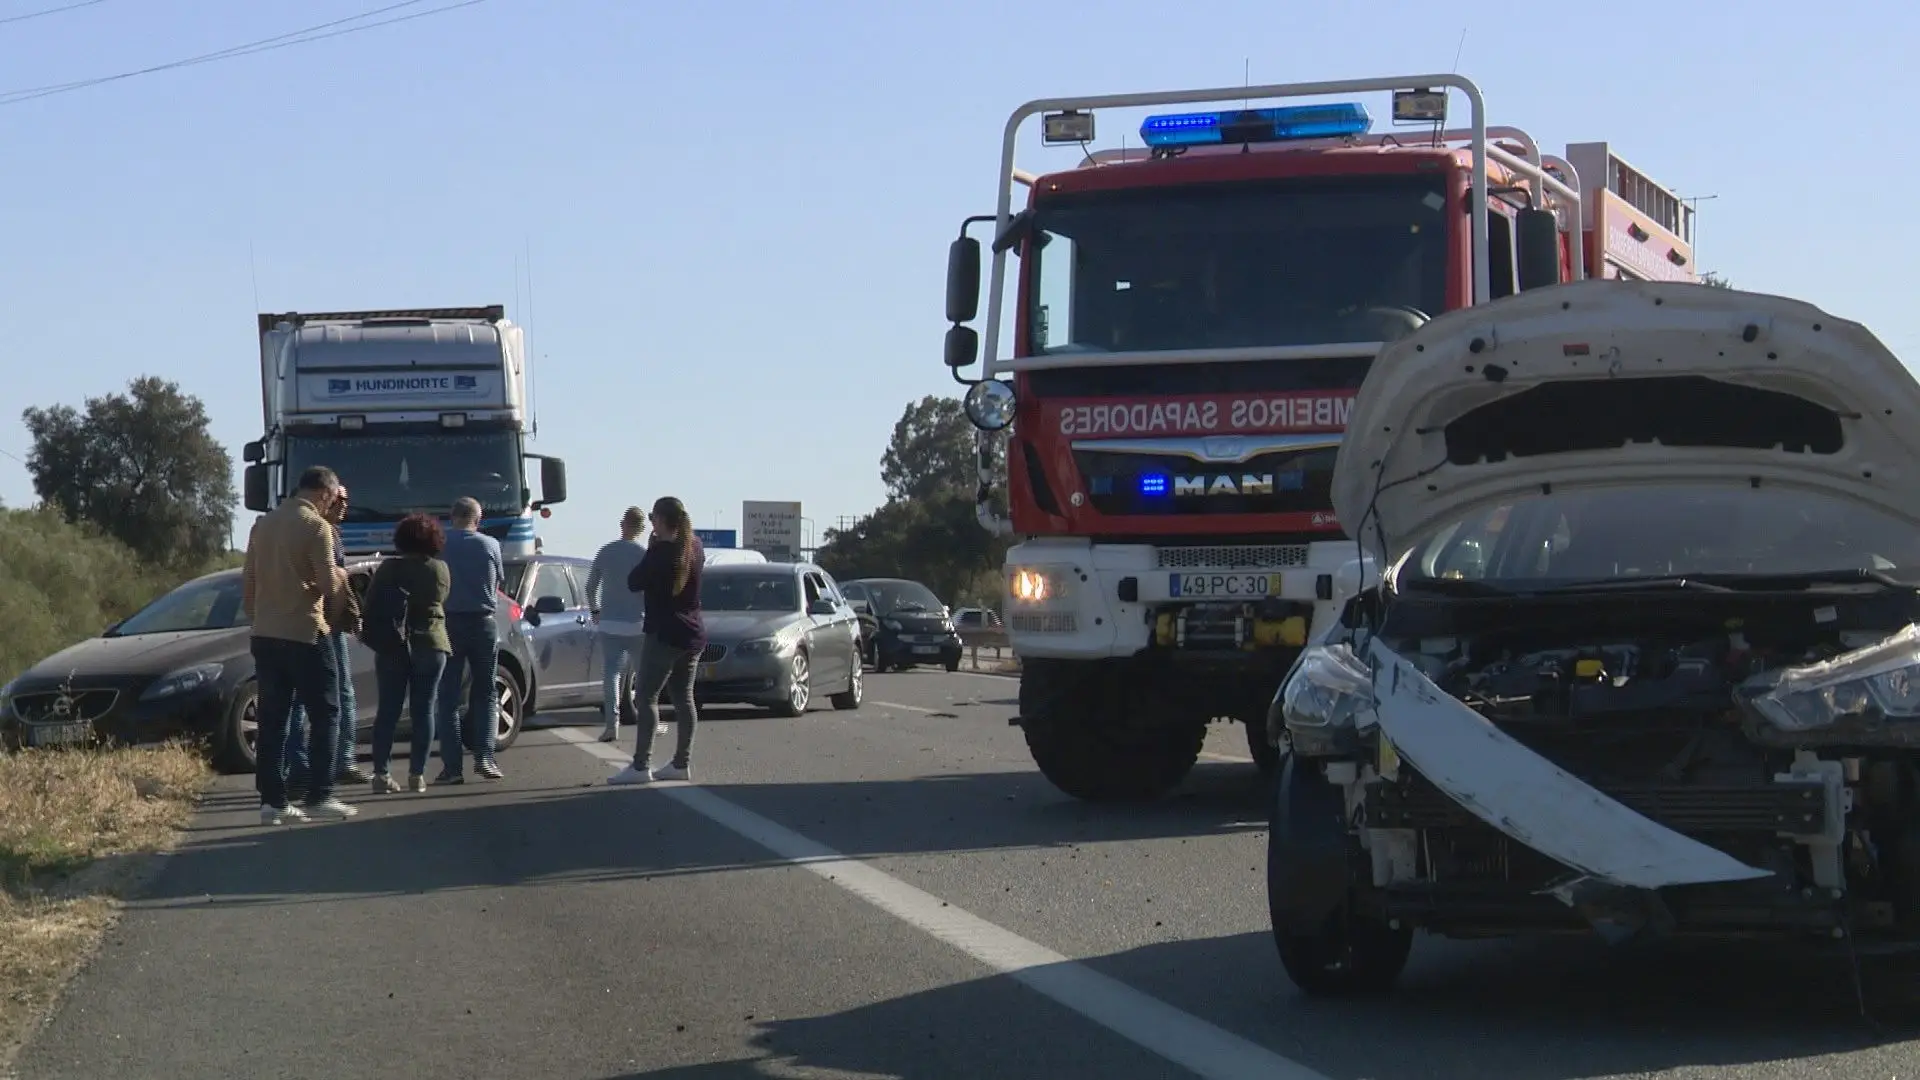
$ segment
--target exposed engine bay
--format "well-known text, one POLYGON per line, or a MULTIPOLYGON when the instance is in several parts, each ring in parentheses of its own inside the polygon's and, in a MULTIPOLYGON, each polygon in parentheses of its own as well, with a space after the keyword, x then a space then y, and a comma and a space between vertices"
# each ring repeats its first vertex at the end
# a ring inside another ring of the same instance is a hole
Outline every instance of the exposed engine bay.
POLYGON ((1847 925, 1920 935, 1920 780, 1911 748, 1920 747, 1920 708, 1907 709, 1903 671, 1920 668, 1920 631, 1907 624, 1912 593, 1865 588, 1839 594, 1651 592, 1509 600, 1401 597, 1369 645, 1371 665, 1344 644, 1302 661, 1304 676, 1289 683, 1286 717, 1297 751, 1317 757, 1343 801, 1382 916, 1461 936, 1587 926, 1614 938, 1644 931, 1753 932, 1791 930, 1837 937, 1847 925), (1341 665, 1365 698, 1346 747, 1315 742, 1313 686, 1330 690, 1341 665))

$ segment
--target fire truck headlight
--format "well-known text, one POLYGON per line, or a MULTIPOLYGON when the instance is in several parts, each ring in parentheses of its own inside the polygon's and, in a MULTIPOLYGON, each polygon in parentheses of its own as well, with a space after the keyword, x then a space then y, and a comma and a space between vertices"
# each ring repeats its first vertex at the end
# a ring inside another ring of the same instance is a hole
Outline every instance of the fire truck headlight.
POLYGON ((1000 380, 987 380, 971 386, 964 399, 964 410, 969 420, 977 427, 986 431, 998 431, 1008 426, 1014 420, 1016 396, 1010 385, 1000 380))
POLYGON ((1039 605, 1061 599, 1064 592, 1065 579, 1048 568, 1034 567, 1011 567, 1008 573, 1008 594, 1015 603, 1039 605))

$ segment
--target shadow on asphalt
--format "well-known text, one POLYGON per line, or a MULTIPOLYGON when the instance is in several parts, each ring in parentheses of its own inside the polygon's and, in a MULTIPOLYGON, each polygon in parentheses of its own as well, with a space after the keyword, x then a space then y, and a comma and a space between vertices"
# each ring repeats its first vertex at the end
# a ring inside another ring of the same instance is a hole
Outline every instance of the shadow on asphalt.
MULTIPOLYGON (((1656 1074, 1675 1069, 1777 1065, 1781 1075, 1813 1075, 1819 1067, 1807 1059, 1865 1049, 1872 1042, 1854 1021, 1851 992, 1836 971, 1775 950, 1682 949, 1625 957, 1575 942, 1480 950, 1479 960, 1419 979, 1391 998, 1346 1003, 1305 1000, 1277 979, 1270 942, 1263 933, 1145 947, 1083 962, 1138 988, 1175 971, 1214 971, 1224 979, 1255 966, 1263 974, 1248 985, 1248 1022, 1239 1032, 1336 1080, 1573 1080, 1602 1076, 1656 1074)), ((624 1074, 608 1080, 711 1080, 790 1075, 770 1065, 902 1077, 1092 1076, 1074 1038, 1012 1045, 986 1036, 995 1017, 1029 991, 1010 977, 997 975, 826 1016, 762 1021, 750 1042, 764 1057, 624 1074)), ((1169 1064, 1164 1071, 1126 1075, 1188 1076, 1169 1064)))
MULTIPOLYGON (((1153 944, 1082 963, 1342 1080, 1498 1076, 1515 1080, 1556 1080, 1786 1061, 1804 1076, 1816 1067, 1805 1059, 1860 1049, 1874 1041, 1859 1022, 1844 964, 1782 947, 1671 945, 1644 951, 1612 951, 1586 939, 1466 944, 1424 940, 1399 994, 1366 1002, 1310 1001, 1287 983, 1264 933, 1153 944)), ((659 793, 583 785, 514 792, 515 802, 487 800, 505 788, 471 783, 424 796, 369 800, 351 825, 275 829, 216 827, 220 810, 251 811, 252 792, 224 791, 148 891, 148 904, 279 905, 544 883, 626 883, 779 864, 754 846, 659 793)), ((1001 773, 839 784, 707 785, 715 793, 855 856, 1072 845, 1254 828, 1265 797, 1243 766, 1199 769, 1186 797, 1139 809, 1092 808, 1065 800, 1031 774, 1001 773)), ((759 1021, 753 1044, 766 1058, 632 1075, 701 1078, 764 1076, 768 1058, 806 1067, 899 1076, 1084 1075, 1087 1067, 1070 1039, 1013 1047, 981 1035, 1012 1001, 1055 1009, 1006 976, 997 975, 826 1016, 759 1021)))

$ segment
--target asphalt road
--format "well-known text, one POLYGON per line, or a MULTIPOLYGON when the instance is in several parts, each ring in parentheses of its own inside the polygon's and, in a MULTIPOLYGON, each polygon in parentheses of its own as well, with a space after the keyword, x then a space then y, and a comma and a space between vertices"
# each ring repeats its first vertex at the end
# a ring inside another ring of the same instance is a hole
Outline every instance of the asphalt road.
POLYGON ((504 756, 505 782, 370 799, 352 823, 260 828, 249 783, 228 781, 16 1067, 23 1080, 406 1077, 722 1080, 737 1077, 1155 1077, 1536 1080, 1638 1076, 1767 1080, 1920 1076, 1920 1045, 1863 1028, 1844 967, 1776 949, 1697 947, 1623 956, 1588 941, 1465 943, 1422 940, 1400 994, 1368 1003, 1307 1001, 1283 978, 1267 933, 1263 882, 1265 798, 1237 728, 1221 727, 1182 793, 1148 809, 1096 809, 1063 798, 1034 773, 1015 728, 1010 679, 926 672, 870 677, 866 708, 784 721, 751 711, 713 710, 695 748, 696 785, 614 790, 601 783, 614 767, 592 716, 559 714, 504 756))

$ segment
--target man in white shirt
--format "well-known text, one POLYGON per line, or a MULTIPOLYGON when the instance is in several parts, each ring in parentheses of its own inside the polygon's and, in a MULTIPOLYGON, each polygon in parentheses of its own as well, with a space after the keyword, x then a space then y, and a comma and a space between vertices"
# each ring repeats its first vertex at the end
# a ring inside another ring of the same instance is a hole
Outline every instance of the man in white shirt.
POLYGON ((614 742, 619 736, 622 692, 631 694, 629 672, 637 669, 637 660, 643 637, 644 596, 625 587, 629 574, 645 555, 646 547, 640 538, 646 527, 646 515, 639 507, 629 506, 620 522, 620 538, 604 545, 595 556, 586 585, 587 601, 603 649, 603 742, 614 742))

